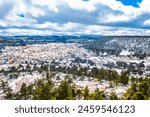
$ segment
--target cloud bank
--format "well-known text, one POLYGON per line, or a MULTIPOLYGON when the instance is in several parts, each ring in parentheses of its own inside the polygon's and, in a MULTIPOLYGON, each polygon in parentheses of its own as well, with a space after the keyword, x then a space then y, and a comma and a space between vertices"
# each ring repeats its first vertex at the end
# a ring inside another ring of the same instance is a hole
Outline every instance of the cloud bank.
POLYGON ((149 0, 143 0, 139 2, 139 0, 134 0, 134 4, 125 4, 120 0, 0 0, 0 35, 54 35, 52 34, 69 35, 93 34, 102 35, 150 35, 150 4, 149 0))

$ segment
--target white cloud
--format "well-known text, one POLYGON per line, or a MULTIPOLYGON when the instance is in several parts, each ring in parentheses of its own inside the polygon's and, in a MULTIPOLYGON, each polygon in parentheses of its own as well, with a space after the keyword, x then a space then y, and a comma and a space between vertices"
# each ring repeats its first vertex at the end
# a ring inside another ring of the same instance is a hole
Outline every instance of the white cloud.
POLYGON ((150 12, 150 1, 148 0, 143 0, 140 4, 140 10, 144 12, 150 12))
POLYGON ((103 23, 108 23, 121 22, 127 22, 133 19, 131 18, 133 17, 131 17, 124 15, 117 15, 109 14, 107 15, 102 18, 101 17, 99 21, 103 23))
POLYGON ((90 2, 85 2, 81 0, 61 0, 66 4, 70 7, 70 8, 78 10, 85 10, 89 12, 94 11, 95 10, 95 6, 94 6, 93 2, 89 1, 90 2))
POLYGON ((2 9, 0 12, 1 16, 0 17, 0 28, 3 28, 3 33, 13 34, 56 34, 54 33, 61 34, 117 34, 137 34, 141 34, 149 32, 148 28, 150 25, 150 21, 148 18, 150 11, 150 4, 149 0, 144 0, 139 4, 140 8, 136 8, 132 6, 124 6, 121 2, 114 0, 91 0, 87 1, 77 0, 42 0, 44 1, 38 0, 0 0, 0 6, 2 9), (22 14, 26 17, 19 17, 18 14, 22 14), (140 29, 145 26, 146 28, 140 29))
POLYGON ((58 0, 42 0, 44 1, 38 0, 31 0, 32 5, 36 5, 44 8, 46 7, 51 11, 58 13, 59 11, 58 7, 57 9, 57 4, 62 1, 58 0))
POLYGON ((147 19, 144 23, 144 25, 149 26, 150 26, 150 18, 148 21, 147 19))

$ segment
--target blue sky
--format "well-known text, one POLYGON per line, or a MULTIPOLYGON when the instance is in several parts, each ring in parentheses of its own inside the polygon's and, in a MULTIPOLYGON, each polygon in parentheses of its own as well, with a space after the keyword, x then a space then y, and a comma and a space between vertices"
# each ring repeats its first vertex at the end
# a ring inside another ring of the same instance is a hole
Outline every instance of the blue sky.
POLYGON ((0 0, 0 35, 52 35, 56 34, 63 35, 77 35, 85 34, 108 35, 150 35, 150 4, 149 0, 0 0))
POLYGON ((128 6, 129 5, 133 6, 134 7, 139 7, 139 4, 143 1, 141 0, 118 0, 116 1, 121 1, 123 4, 128 6))

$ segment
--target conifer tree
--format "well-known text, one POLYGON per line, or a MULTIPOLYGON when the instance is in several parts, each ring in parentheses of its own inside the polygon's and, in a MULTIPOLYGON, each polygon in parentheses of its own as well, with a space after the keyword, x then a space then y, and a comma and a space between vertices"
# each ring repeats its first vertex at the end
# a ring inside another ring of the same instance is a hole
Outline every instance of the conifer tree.
POLYGON ((118 100, 118 97, 116 93, 115 92, 111 92, 110 96, 110 100, 118 100))
POLYGON ((65 81, 62 81, 59 87, 58 87, 56 99, 61 100, 65 100, 72 97, 72 92, 69 84, 68 81, 64 80, 65 81))
POLYGON ((99 90, 97 87, 95 90, 91 95, 91 99, 94 100, 104 100, 106 98, 104 92, 99 90))
POLYGON ((89 94, 90 96, 89 91, 89 90, 87 86, 86 86, 83 91, 83 94, 84 100, 88 100, 89 98, 89 94))

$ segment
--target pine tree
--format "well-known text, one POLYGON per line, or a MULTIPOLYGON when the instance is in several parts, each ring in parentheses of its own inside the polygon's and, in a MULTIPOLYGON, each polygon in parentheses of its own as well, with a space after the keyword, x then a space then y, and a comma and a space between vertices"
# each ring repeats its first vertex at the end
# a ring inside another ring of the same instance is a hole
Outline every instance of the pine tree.
POLYGON ((68 81, 64 80, 64 82, 63 80, 57 90, 57 94, 56 99, 61 100, 65 100, 72 97, 72 92, 69 84, 68 81))
POLYGON ((29 99, 30 95, 29 97, 28 88, 27 86, 24 82, 21 87, 19 93, 18 91, 18 96, 16 98, 18 99, 25 100, 29 99))
POLYGON ((145 97, 142 92, 136 92, 131 98, 131 100, 144 100, 145 98, 145 97))
POLYGON ((111 92, 110 96, 110 100, 118 100, 118 97, 116 93, 115 92, 111 92))
POLYGON ((76 96, 79 101, 82 97, 82 91, 79 89, 77 89, 76 96))
POLYGON ((144 95, 147 97, 149 96, 149 92, 150 88, 148 87, 150 87, 148 83, 149 82, 143 81, 139 84, 139 88, 138 88, 140 93, 141 91, 143 94, 144 95))
POLYGON ((129 78, 126 73, 122 72, 121 75, 118 80, 120 84, 121 82, 123 85, 127 85, 129 81, 129 78))
POLYGON ((28 84, 27 89, 29 99, 32 99, 34 89, 33 91, 33 86, 34 88, 33 84, 29 85, 28 84))
POLYGON ((3 92, 5 100, 6 99, 13 99, 13 94, 12 90, 9 86, 8 82, 7 81, 5 82, 6 81, 1 81, 1 89, 3 92))
POLYGON ((47 71, 46 76, 46 80, 50 80, 51 76, 50 71, 47 71))
POLYGON ((91 99, 94 100, 104 100, 106 97, 103 91, 100 91, 97 87, 95 90, 91 95, 91 99))
POLYGON ((124 98, 128 100, 132 99, 131 98, 134 94, 135 93, 137 92, 137 84, 133 83, 132 82, 131 86, 124 95, 124 98))
POLYGON ((83 94, 84 100, 88 100, 89 98, 89 94, 90 96, 89 91, 89 90, 87 86, 86 86, 83 91, 83 94))
POLYGON ((41 90, 40 94, 39 95, 39 100, 48 100, 53 99, 52 94, 52 86, 48 84, 50 83, 46 83, 41 90))

